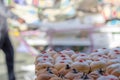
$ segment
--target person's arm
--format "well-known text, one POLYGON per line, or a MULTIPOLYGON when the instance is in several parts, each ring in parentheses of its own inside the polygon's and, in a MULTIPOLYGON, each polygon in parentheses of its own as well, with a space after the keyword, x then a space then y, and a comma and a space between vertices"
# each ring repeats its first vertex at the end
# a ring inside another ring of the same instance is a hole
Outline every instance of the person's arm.
POLYGON ((5 17, 8 18, 14 19, 19 21, 20 23, 24 23, 25 21, 21 18, 16 15, 7 8, 6 7, 1 5, 0 8, 0 15, 5 17))

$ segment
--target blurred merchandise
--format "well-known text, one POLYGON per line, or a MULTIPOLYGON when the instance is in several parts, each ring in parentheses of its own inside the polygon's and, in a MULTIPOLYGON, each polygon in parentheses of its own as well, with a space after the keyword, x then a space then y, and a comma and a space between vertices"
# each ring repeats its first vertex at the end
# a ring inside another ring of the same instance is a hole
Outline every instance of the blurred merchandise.
POLYGON ((26 0, 14 0, 14 2, 20 5, 26 5, 26 0))
POLYGON ((39 0, 33 0, 33 5, 37 7, 39 6, 39 0))
MULTIPOLYGON (((47 8, 52 7, 53 7, 54 3, 54 0, 39 0, 39 7, 45 8, 49 7, 47 8), (46 6, 46 4, 47 4, 47 5, 46 6)), ((32 0, 34 1, 36 0, 32 0)))
POLYGON ((85 16, 84 21, 85 24, 104 24, 105 22, 105 21, 104 17, 100 14, 95 14, 97 15, 85 16))
POLYGON ((12 4, 12 0, 4 0, 5 5, 8 6, 12 4))

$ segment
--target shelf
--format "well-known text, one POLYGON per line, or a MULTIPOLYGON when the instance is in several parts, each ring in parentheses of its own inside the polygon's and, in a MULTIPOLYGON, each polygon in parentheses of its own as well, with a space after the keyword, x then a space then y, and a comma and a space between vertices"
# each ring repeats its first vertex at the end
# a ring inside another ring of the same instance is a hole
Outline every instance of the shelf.
POLYGON ((110 26, 106 27, 104 27, 96 28, 95 31, 106 32, 120 32, 120 27, 118 27, 114 26, 116 27, 110 26))
MULTIPOLYGON (((40 46, 38 45, 44 46, 52 44, 53 45, 70 46, 88 46, 92 45, 91 41, 89 39, 85 39, 71 38, 72 37, 68 38, 61 38, 59 39, 55 37, 55 39, 54 37, 51 41, 48 39, 42 38, 38 37, 40 38, 36 38, 32 39, 33 38, 29 39, 31 38, 26 38, 25 40, 29 45, 34 46, 40 46)), ((112 35, 112 32, 120 32, 120 27, 114 26, 116 27, 108 26, 107 27, 105 26, 106 27, 102 26, 104 27, 93 28, 94 30, 93 34, 96 33, 97 30, 98 32, 106 34, 109 33, 112 35)), ((81 29, 77 27, 77 28, 74 29, 76 30, 71 29, 69 30, 67 29, 69 31, 74 31, 79 30, 81 29)), ((61 31, 66 32, 66 29, 63 31, 63 27, 61 30, 58 30, 58 34, 60 31, 61 33, 63 32, 61 31)), ((85 27, 84 27, 83 29, 89 29, 85 27)), ((98 38, 97 37, 99 36, 95 37, 95 38, 100 39, 98 38)), ((99 38, 102 39, 105 37, 100 38, 102 37, 99 38)), ((93 44, 95 42, 94 40, 93 44)), ((57 32, 57 27, 56 30, 57 32)))
POLYGON ((32 39, 26 39, 26 41, 29 45, 34 46, 41 45, 46 46, 44 45, 49 45, 49 43, 51 43, 53 45, 61 45, 65 46, 63 45, 70 46, 90 46, 91 45, 90 40, 88 40, 82 39, 84 40, 80 39, 55 39, 50 42, 48 41, 49 40, 43 39, 34 39, 36 40, 32 39))

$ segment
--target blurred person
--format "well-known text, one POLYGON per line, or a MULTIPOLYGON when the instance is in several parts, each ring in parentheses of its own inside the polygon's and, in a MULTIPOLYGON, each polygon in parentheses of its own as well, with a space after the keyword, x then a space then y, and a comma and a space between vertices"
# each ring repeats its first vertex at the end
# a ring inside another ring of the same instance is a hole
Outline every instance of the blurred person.
POLYGON ((15 79, 14 66, 14 50, 12 45, 8 34, 7 19, 8 18, 14 19, 20 22, 21 23, 25 23, 25 21, 21 18, 20 18, 16 15, 11 12, 7 7, 7 5, 6 7, 3 0, 0 0, 0 49, 2 49, 5 54, 6 63, 7 65, 8 75, 8 79, 11 80, 17 80, 15 79))

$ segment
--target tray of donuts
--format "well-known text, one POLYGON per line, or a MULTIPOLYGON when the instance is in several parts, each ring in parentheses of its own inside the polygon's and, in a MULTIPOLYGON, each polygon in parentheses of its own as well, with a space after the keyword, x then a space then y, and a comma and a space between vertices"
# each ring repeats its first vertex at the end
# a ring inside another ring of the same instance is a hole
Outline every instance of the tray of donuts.
POLYGON ((91 53, 87 54, 86 53, 76 52, 70 49, 68 49, 58 52, 52 49, 47 50, 42 52, 36 57, 35 62, 35 71, 36 79, 34 80, 120 80, 120 48, 118 47, 111 49, 104 48, 95 50, 91 53))

